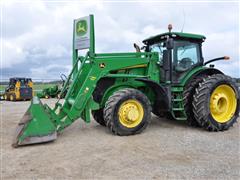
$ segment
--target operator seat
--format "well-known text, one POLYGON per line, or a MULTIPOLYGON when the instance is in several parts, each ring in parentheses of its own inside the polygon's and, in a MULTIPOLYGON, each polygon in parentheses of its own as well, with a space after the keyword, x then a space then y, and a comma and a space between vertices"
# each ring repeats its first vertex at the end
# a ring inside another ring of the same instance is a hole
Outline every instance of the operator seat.
POLYGON ((187 70, 190 69, 193 64, 193 61, 189 58, 184 58, 180 60, 176 67, 176 70, 182 72, 187 70))

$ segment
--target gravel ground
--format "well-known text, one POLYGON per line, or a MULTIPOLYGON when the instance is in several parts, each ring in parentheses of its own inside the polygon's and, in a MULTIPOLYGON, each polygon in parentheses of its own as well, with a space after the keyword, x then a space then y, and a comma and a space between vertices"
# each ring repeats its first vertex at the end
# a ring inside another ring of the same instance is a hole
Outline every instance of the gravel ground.
MULTIPOLYGON (((211 133, 199 128, 188 127, 184 122, 180 122, 157 118, 156 116, 152 116, 152 122, 146 130, 141 134, 133 136, 125 137, 114 136, 105 128, 92 121, 90 124, 86 124, 82 121, 77 121, 61 133, 55 142, 37 145, 27 146, 15 149, 11 147, 11 143, 16 125, 31 102, 0 102, 2 113, 1 117, 2 125, 1 131, 2 169, 2 179, 127 179, 214 179, 239 179, 240 175, 240 134, 239 123, 235 124, 233 128, 225 132, 211 133)), ((43 100, 50 105, 54 106, 55 99, 43 100)))

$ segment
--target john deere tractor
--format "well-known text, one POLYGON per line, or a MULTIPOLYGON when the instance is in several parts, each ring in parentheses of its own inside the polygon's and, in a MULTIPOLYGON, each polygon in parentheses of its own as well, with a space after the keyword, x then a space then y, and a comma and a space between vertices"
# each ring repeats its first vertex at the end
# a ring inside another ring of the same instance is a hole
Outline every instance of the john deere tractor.
POLYGON ((65 82, 67 78, 66 75, 62 74, 61 75, 60 77, 62 81, 61 84, 58 84, 54 85, 51 87, 44 88, 41 92, 37 93, 37 97, 42 98, 47 98, 45 99, 52 98, 64 98, 66 94, 67 90, 67 87, 65 91, 65 92, 61 94, 61 97, 60 94, 61 90, 64 85, 65 82))
MULTIPOLYGON (((186 121, 191 125, 196 125, 204 128, 209 131, 224 131, 231 127, 237 120, 239 113, 239 95, 237 86, 233 79, 214 67, 213 62, 220 60, 227 60, 230 58, 225 56, 207 61, 203 59, 202 44, 206 38, 202 35, 178 32, 171 32, 172 27, 168 26, 169 31, 143 40, 144 46, 141 48, 135 44, 136 52, 124 53, 95 53, 94 36, 93 15, 74 20, 73 49, 73 68, 67 80, 67 83, 73 76, 73 81, 69 87, 63 103, 57 102, 52 110, 47 104, 43 105, 37 97, 34 97, 29 108, 18 125, 13 146, 17 147, 21 145, 46 142, 55 140, 58 133, 62 131, 76 120, 80 118, 89 124, 91 118, 90 113, 92 113, 93 117, 99 124, 108 128, 113 134, 123 136, 141 133, 149 124, 151 120, 151 112, 159 116, 170 116, 178 121, 186 121), (80 55, 81 49, 89 49, 85 56, 80 55)), ((62 88, 62 93, 66 89, 66 85, 62 88)))

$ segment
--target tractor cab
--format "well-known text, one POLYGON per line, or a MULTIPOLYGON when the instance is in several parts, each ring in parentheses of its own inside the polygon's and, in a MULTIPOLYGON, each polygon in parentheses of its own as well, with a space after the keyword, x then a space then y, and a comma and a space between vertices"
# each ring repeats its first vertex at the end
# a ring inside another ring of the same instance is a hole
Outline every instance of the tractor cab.
POLYGON ((9 88, 15 88, 15 86, 22 87, 32 87, 32 82, 31 78, 10 78, 9 83, 9 88))
POLYGON ((201 47, 202 43, 205 39, 205 36, 196 34, 185 33, 179 32, 171 32, 171 25, 169 28, 169 32, 160 34, 149 38, 144 40, 143 42, 146 46, 146 52, 158 52, 159 56, 159 63, 161 70, 161 81, 166 81, 171 79, 173 83, 178 83, 179 79, 192 69, 197 66, 203 65, 203 59, 201 47), (170 73, 169 78, 166 77, 166 71, 168 68, 170 73), (171 65, 170 70, 169 68, 170 64, 171 65))

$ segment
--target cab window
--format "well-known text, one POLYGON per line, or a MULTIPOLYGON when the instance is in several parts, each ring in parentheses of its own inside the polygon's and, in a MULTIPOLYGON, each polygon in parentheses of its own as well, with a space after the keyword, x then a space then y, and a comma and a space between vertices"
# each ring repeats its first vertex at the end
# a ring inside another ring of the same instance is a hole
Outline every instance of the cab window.
POLYGON ((164 48, 164 42, 159 42, 161 43, 154 44, 149 46, 150 53, 151 52, 158 52, 159 54, 159 59, 160 65, 162 63, 163 55, 163 50, 167 49, 166 48, 165 46, 164 48))
POLYGON ((174 47, 174 52, 173 63, 174 69, 177 71, 185 71, 190 69, 193 65, 197 64, 200 60, 200 48, 198 43, 196 43, 185 41, 176 41, 174 47))

